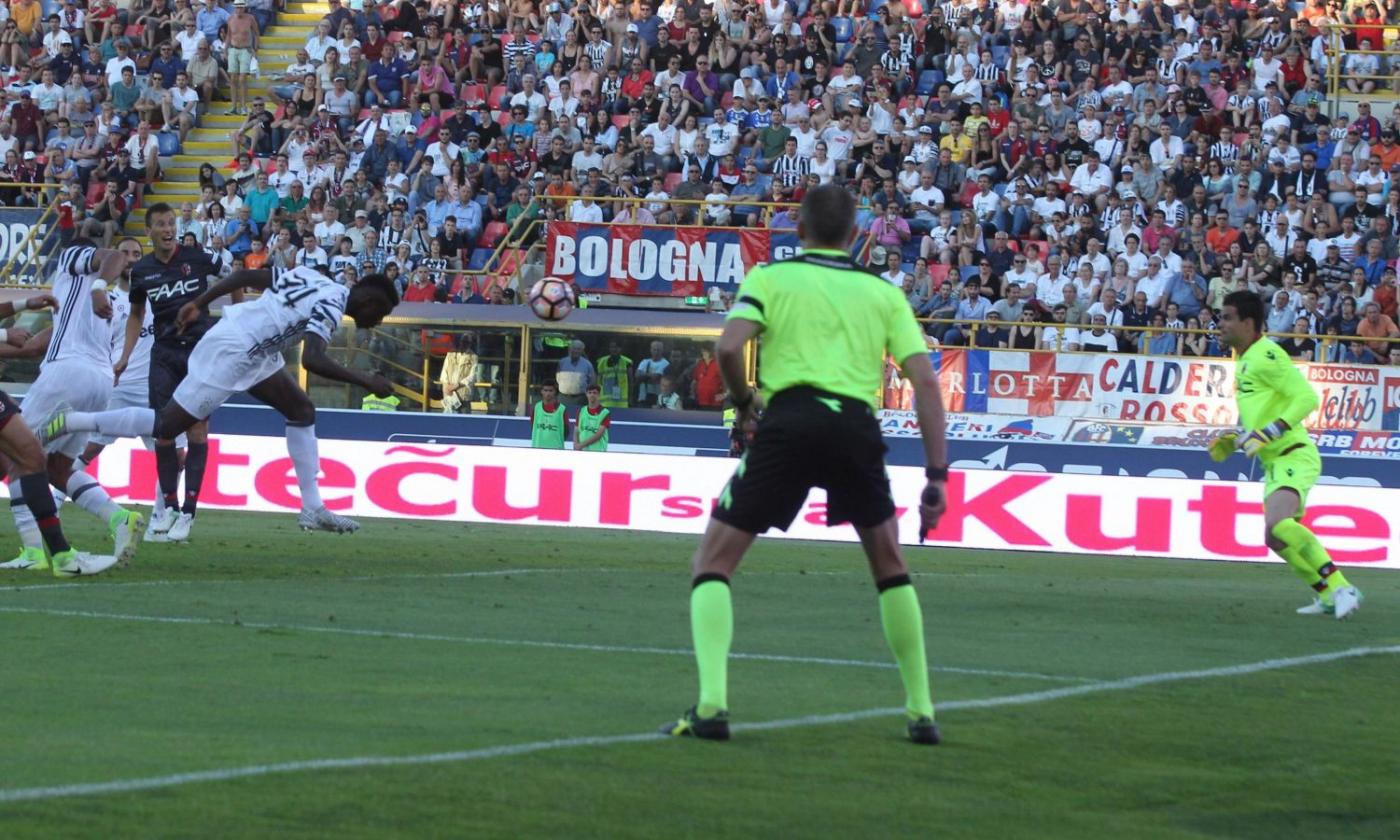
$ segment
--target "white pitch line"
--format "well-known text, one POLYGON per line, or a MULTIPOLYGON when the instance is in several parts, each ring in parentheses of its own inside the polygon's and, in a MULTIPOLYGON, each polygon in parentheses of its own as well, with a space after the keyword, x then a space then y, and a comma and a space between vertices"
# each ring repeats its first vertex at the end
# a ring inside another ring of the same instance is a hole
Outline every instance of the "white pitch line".
MULTIPOLYGON (((0 588, 0 592, 18 592, 44 590, 72 590, 102 588, 113 588, 235 584, 276 583, 287 578, 262 577, 257 578, 215 579, 163 580, 119 582, 79 582, 9 586, 0 588)), ((605 569, 538 568, 487 570, 439 573, 403 574, 298 578, 298 582, 367 582, 385 580, 437 579, 493 577, 547 573, 593 572, 614 571, 605 569)))
MULTIPOLYGON (((401 756, 377 756, 319 759, 216 769, 168 775, 44 787, 0 789, 0 802, 20 802, 79 796, 125 793, 296 772, 461 763, 583 747, 601 747, 665 740, 668 736, 650 732, 549 740, 460 751, 401 756)), ((1172 682, 1240 676, 1272 670, 1332 662, 1361 656, 1400 654, 1400 645, 1384 647, 1358 647, 1330 653, 1275 659, 1217 668, 1159 673, 1060 689, 940 703, 941 711, 977 710, 1015 705, 1031 705, 1081 695, 1119 691, 1172 682)), ((844 723, 903 714, 902 708, 881 708, 732 725, 735 732, 777 730, 844 723)))
MULTIPOLYGON (((284 630, 365 637, 447 642, 469 644, 650 655, 694 656, 691 649, 614 645, 447 635, 401 631, 225 620, 201 617, 157 616, 77 610, 3 606, 0 612, 136 622, 209 626, 236 626, 258 630, 284 630)), ((898 667, 893 662, 754 653, 730 653, 732 659, 830 666, 892 669, 898 667)), ((1091 678, 1017 671, 940 666, 929 669, 935 672, 1058 682, 1093 683, 1091 678)))
MULTIPOLYGON (((530 568, 433 573, 414 573, 375 575, 308 577, 294 578, 299 583, 326 583, 478 578, 538 574, 551 574, 594 573, 599 574, 672 573, 663 569, 582 568, 566 567, 562 568, 530 568)), ((28 585, 0 584, 0 594, 36 591, 101 589, 120 588, 275 583, 292 580, 292 578, 256 577, 258 578, 153 580, 147 581, 76 581, 61 583, 28 585)), ((836 576, 868 575, 865 569, 850 570, 756 571, 747 573, 745 577, 788 576, 836 576)), ((991 577, 995 575, 968 573, 913 571, 910 575, 915 578, 950 577, 956 578, 991 577)))

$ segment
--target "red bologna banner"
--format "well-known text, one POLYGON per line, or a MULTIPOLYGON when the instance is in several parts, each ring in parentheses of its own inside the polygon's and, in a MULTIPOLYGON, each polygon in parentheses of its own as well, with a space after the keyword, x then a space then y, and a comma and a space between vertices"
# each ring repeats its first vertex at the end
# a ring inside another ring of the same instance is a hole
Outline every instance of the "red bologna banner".
MULTIPOLYGON (((736 462, 717 458, 322 440, 322 496, 331 509, 354 516, 628 529, 698 535, 736 462)), ((933 536, 934 543, 976 548, 1228 560, 1271 560, 1263 544, 1262 483, 955 470, 948 484, 949 512, 933 536)), ((1384 512, 1400 509, 1400 490, 1320 484, 1310 495, 1307 520, 1338 562, 1400 569, 1400 536, 1384 512)), ((279 512, 299 511, 295 478, 281 438, 221 435, 213 439, 200 503, 214 507, 279 512)), ((124 440, 106 450, 96 463, 97 478, 117 500, 149 504, 155 480, 154 456, 124 440)), ((815 490, 785 537, 855 542, 857 534, 848 526, 826 528, 825 494, 815 490)), ((913 506, 925 484, 921 468, 890 467, 896 503, 913 506)), ((899 534, 903 544, 918 545, 918 510, 899 507, 899 534)), ((911 550, 913 561, 936 559, 938 554, 911 550)))
POLYGON ((575 282, 585 291, 642 296, 705 296, 709 287, 717 286, 726 291, 736 291, 745 273, 752 267, 790 257, 797 252, 798 241, 794 232, 757 229, 586 224, 556 221, 548 226, 546 274, 575 282))
MULTIPOLYGON (((1161 357, 1126 354, 1064 354, 990 350, 946 349, 930 353, 939 374, 945 406, 951 411, 1043 417, 1059 417, 1222 426, 1237 423, 1232 360, 1161 357)), ((1306 364, 1298 365, 1320 396, 1320 408, 1305 421, 1312 430, 1400 430, 1400 367, 1306 364)), ((910 409, 913 393, 891 365, 887 371, 885 408, 910 409)))

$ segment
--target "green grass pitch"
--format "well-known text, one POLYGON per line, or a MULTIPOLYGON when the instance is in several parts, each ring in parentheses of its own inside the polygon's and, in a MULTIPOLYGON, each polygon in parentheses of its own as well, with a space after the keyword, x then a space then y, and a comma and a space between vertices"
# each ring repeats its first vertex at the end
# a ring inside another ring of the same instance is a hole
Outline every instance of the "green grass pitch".
MULTIPOLYGON (((652 534, 369 520, 354 537, 299 533, 291 516, 202 513, 191 547, 144 546, 133 567, 90 581, 62 582, 38 573, 0 572, 0 687, 0 838, 268 837, 971 837, 1400 837, 1399 575, 1352 571, 1368 600, 1355 621, 1293 615, 1309 593, 1284 567, 920 549, 908 552, 922 600, 945 745, 921 749, 902 740, 901 691, 881 636, 874 591, 855 546, 761 540, 735 581, 736 653, 731 669, 731 713, 742 728, 728 744, 652 739, 646 734, 695 700, 687 617, 688 561, 695 539, 652 534)), ((64 515, 78 545, 103 545, 92 518, 70 508, 64 515)))

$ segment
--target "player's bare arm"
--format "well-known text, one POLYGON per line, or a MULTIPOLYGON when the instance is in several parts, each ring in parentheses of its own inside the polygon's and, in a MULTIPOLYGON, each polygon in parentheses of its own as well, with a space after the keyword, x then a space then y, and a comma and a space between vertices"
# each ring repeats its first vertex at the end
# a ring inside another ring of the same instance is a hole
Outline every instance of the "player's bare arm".
POLYGON ((177 333, 183 333, 186 327, 197 320, 200 314, 207 309, 212 302, 226 295, 230 296, 235 303, 241 302, 244 289, 251 289, 265 291, 270 287, 272 279, 271 270, 237 270, 217 283, 212 285, 201 295, 181 308, 176 317, 177 333))
POLYGON ((915 393, 915 408, 920 426, 925 451, 927 483, 920 502, 921 537, 936 527, 946 509, 946 497, 945 486, 947 475, 946 423, 939 382, 927 353, 916 353, 900 362, 901 371, 913 386, 915 393))
POLYGON ((114 384, 116 384, 129 365, 130 358, 136 347, 143 327, 146 307, 145 298, 138 299, 130 298, 130 313, 125 328, 123 351, 119 359, 113 364, 114 376, 114 384))
POLYGON ((25 359, 40 358, 45 354, 52 332, 52 328, 46 328, 38 333, 31 336, 25 330, 12 330, 6 331, 5 341, 0 343, 0 358, 15 359, 25 359), (19 336, 23 336, 23 340, 17 340, 19 336))
POLYGON ((309 334, 304 338, 301 361, 303 367, 309 372, 325 378, 359 386, 380 397, 390 396, 393 392, 393 386, 386 377, 379 374, 369 375, 346 368, 335 362, 328 354, 326 341, 318 335, 309 334))
MULTIPOLYGON (((52 330, 45 329, 37 336, 22 328, 0 329, 0 358, 31 358, 42 356, 52 330), (42 344, 37 340, 42 336, 42 344)), ((19 308, 12 302, 0 302, 0 320, 6 319, 21 311, 51 308, 56 312, 59 306, 58 299, 51 294, 45 293, 27 298, 19 308)))
POLYGON ((24 302, 24 307, 16 307, 15 303, 10 301, 0 302, 0 320, 9 318, 21 311, 49 308, 56 312, 60 306, 56 297, 48 293, 44 293, 29 297, 24 302))

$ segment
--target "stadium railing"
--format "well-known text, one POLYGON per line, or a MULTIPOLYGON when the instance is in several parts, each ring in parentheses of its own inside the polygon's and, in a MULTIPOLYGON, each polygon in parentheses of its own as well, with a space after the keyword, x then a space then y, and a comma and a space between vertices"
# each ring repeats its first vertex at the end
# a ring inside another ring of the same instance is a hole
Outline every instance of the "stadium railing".
MULTIPOLYGON (((34 283, 17 282, 17 278, 30 277, 37 279, 40 275, 46 247, 50 242, 56 242, 61 233, 56 226, 47 224, 58 217, 59 201, 50 201, 43 206, 39 217, 12 251, 0 270, 1 285, 28 286, 34 283)), ((43 191, 61 189, 63 185, 43 183, 23 186, 27 189, 43 191)))
POLYGON ((1349 97, 1387 96, 1393 97, 1400 94, 1395 85, 1400 83, 1400 71, 1386 73, 1387 61, 1396 54, 1386 48, 1400 37, 1400 26, 1388 22, 1381 25, 1342 23, 1328 23, 1325 35, 1328 40, 1328 65, 1324 72, 1329 117, 1337 117, 1342 99, 1349 97), (1373 45, 1372 49, 1347 48, 1345 38, 1359 30, 1381 30, 1383 43, 1373 45), (1378 74, 1357 74, 1346 71, 1347 58, 1355 55, 1375 55, 1378 59, 1378 74), (1376 89, 1370 93, 1352 91, 1344 85, 1349 80, 1376 82, 1376 89))

